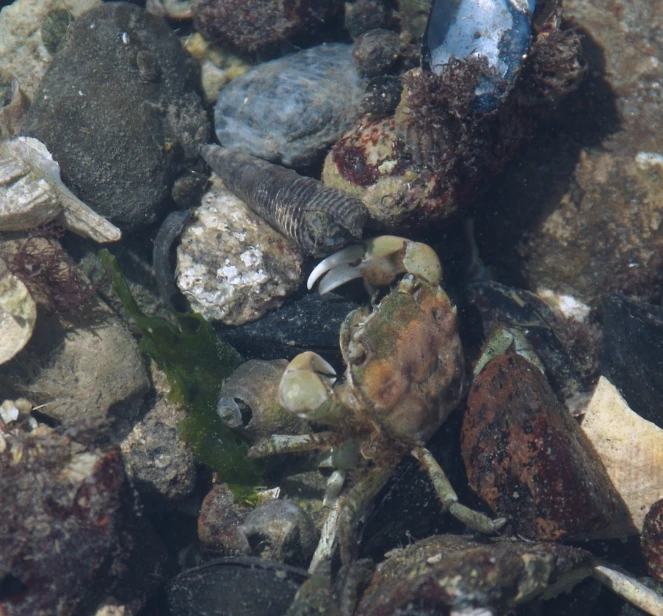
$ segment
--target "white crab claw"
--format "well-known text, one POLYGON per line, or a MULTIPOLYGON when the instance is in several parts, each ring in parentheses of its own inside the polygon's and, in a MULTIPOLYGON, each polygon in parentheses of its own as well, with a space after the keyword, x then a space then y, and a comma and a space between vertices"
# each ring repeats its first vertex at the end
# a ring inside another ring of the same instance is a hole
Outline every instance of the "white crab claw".
MULTIPOLYGON (((307 283, 307 288, 310 290, 321 277, 327 278, 332 271, 343 270, 347 272, 345 279, 329 289, 335 288, 346 282, 362 275, 359 266, 366 253, 366 245, 362 243, 348 246, 329 256, 319 263, 310 274, 307 283), (348 269, 357 274, 349 276, 348 269)), ((324 292, 320 291, 321 295, 324 292)))
POLYGON ((336 380, 336 372, 330 364, 317 354, 309 351, 298 355, 287 365, 279 385, 279 403, 285 409, 295 413, 305 413, 313 411, 329 400, 332 392, 332 387, 336 380))
POLYGON ((388 286, 399 274, 410 273, 433 284, 439 284, 442 274, 442 268, 436 253, 426 244, 415 242, 396 236, 380 236, 355 245, 349 246, 323 260, 313 271, 308 280, 307 286, 310 290, 320 278, 319 293, 324 294, 353 279, 361 277, 370 285, 375 287, 388 286))

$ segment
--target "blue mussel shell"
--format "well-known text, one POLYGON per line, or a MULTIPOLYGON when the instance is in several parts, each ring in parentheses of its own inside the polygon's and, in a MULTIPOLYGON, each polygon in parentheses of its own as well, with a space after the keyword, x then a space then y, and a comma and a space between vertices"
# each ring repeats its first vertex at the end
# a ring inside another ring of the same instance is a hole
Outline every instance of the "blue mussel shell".
POLYGON ((525 60, 532 36, 531 23, 537 0, 433 0, 424 36, 422 56, 423 68, 439 74, 451 58, 464 59, 472 57, 485 57, 491 72, 483 77, 477 90, 476 109, 487 113, 495 109, 510 91, 525 60))

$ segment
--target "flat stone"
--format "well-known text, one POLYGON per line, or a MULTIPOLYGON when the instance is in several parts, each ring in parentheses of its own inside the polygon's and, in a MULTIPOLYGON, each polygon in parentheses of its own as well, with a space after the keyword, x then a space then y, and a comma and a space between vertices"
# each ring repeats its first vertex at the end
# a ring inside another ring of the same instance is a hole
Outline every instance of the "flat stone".
POLYGON ((357 71, 353 58, 352 46, 338 43, 315 47, 268 62, 246 72, 220 91, 215 110, 215 124, 217 136, 222 145, 228 147, 244 147, 251 155, 288 166, 303 166, 314 162, 324 149, 333 143, 360 116, 360 106, 367 82, 357 71))

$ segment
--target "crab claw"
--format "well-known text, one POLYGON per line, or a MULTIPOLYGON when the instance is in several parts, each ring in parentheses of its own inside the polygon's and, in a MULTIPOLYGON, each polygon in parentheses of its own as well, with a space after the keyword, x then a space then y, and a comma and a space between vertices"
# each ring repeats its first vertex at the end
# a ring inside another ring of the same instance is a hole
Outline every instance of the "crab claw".
POLYGON ((399 274, 410 273, 433 284, 439 284, 442 274, 442 268, 438 257, 431 247, 425 244, 394 236, 381 236, 345 248, 331 255, 319 263, 309 277, 307 285, 310 290, 319 279, 319 294, 327 293, 349 281, 361 277, 371 286, 380 287, 389 285, 399 274))
POLYGON ((321 357, 315 353, 308 351, 298 355, 287 365, 279 385, 279 402, 282 407, 294 413, 303 414, 316 410, 330 399, 333 385, 336 380, 336 373, 332 366, 321 357))

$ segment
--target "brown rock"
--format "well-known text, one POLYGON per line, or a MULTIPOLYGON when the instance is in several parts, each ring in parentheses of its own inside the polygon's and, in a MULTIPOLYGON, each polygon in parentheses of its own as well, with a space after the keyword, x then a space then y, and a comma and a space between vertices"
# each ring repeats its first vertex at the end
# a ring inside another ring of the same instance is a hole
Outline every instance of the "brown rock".
POLYGON ((236 504, 230 488, 225 484, 215 484, 203 500, 198 521, 198 536, 200 540, 206 547, 218 552, 225 556, 237 556, 242 554, 242 544, 238 532, 238 528, 252 509, 247 506, 236 504))
POLYGON ((3 589, 0 599, 0 613, 4 616, 64 616, 94 612, 97 605, 118 589, 118 582, 123 585, 121 592, 124 614, 135 614, 148 594, 159 582, 160 572, 156 561, 164 555, 156 544, 145 544, 151 540, 149 530, 142 525, 138 531, 130 489, 125 477, 119 449, 115 446, 99 447, 75 442, 71 437, 74 430, 70 429, 67 436, 45 426, 28 429, 35 421, 28 419, 8 427, 0 420, 0 573, 3 589), (129 587, 125 586, 126 577, 130 578, 129 587))
POLYGON ((553 540, 605 526, 613 515, 617 498, 602 463, 586 437, 570 414, 556 398, 542 373, 525 359, 515 354, 494 358, 477 377, 470 391, 463 426, 461 448, 470 485, 498 515, 509 518, 518 533, 530 538, 553 540))
POLYGON ((650 575, 659 581, 663 583, 663 499, 654 504, 645 518, 641 539, 642 549, 650 575))

